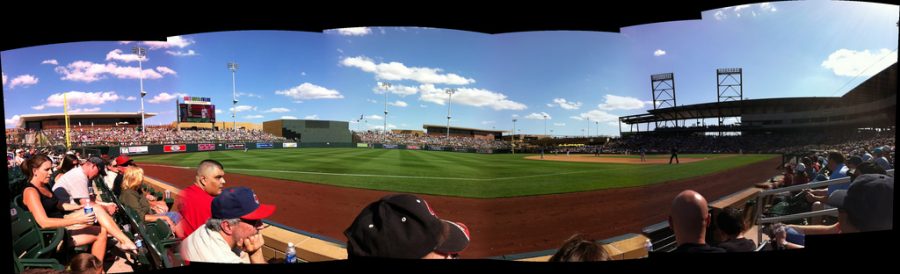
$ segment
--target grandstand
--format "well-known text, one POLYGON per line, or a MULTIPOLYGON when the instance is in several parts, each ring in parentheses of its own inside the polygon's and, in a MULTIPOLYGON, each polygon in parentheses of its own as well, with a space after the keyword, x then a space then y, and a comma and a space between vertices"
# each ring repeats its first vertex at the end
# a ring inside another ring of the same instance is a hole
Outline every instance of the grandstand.
MULTIPOLYGON (((719 100, 721 102, 674 106, 650 110, 645 114, 623 116, 619 118, 619 131, 621 136, 648 134, 697 134, 735 132, 745 135, 800 132, 814 130, 832 130, 865 128, 882 129, 894 129, 896 124, 897 80, 897 64, 895 63, 864 82, 841 97, 816 97, 753 99, 719 100), (728 125, 721 123, 726 118, 740 118, 740 123, 728 125), (705 125, 703 119, 719 119, 719 124, 705 125), (622 131, 622 124, 629 126, 629 131, 622 131)), ((659 102, 654 102, 655 107, 659 102)))
MULTIPOLYGON (((113 127, 132 128, 139 127, 141 120, 141 112, 77 112, 75 113, 69 113, 69 127, 74 129, 83 128, 108 128, 113 127)), ((65 118, 66 114, 62 113, 54 113, 50 114, 31 114, 21 115, 17 127, 28 130, 59 129, 66 127, 65 118)), ((156 117, 156 113, 146 113, 145 118, 156 117)))

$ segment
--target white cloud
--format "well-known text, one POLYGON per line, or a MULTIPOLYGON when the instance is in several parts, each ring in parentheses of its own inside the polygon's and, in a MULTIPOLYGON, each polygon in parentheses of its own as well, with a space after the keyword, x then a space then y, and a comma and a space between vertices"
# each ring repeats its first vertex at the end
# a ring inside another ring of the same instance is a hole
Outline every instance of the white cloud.
MULTIPOLYGON (((453 103, 478 107, 489 107, 495 110, 523 110, 527 108, 524 104, 514 101, 508 100, 506 95, 482 89, 468 88, 460 88, 452 97, 453 103)), ((419 86, 420 94, 419 100, 430 102, 442 105, 446 103, 448 96, 444 90, 435 88, 433 85, 428 84, 419 86)))
POLYGON ((552 107, 550 108, 554 107, 554 105, 549 103, 545 105, 548 107, 552 107))
POLYGON ((605 95, 606 102, 598 105, 598 108, 602 110, 618 110, 616 109, 626 110, 639 109, 644 108, 647 102, 642 101, 632 97, 628 97, 612 95, 605 95))
POLYGON ((247 119, 259 119, 265 117, 262 115, 249 115, 244 117, 247 119))
POLYGON ((399 107, 406 107, 409 105, 406 102, 400 101, 399 100, 394 102, 389 102, 388 105, 399 107))
POLYGON ((47 106, 43 105, 39 105, 37 106, 32 106, 31 108, 35 110, 42 110, 47 106))
POLYGON ((177 72, 167 67, 161 66, 159 66, 155 69, 164 75, 166 74, 177 75, 177 72))
POLYGON ((421 104, 420 103, 420 108, 427 108, 427 105, 421 104))
POLYGON ((821 67, 832 70, 835 75, 842 76, 856 77, 858 75, 867 77, 872 76, 894 63, 898 57, 897 53, 884 48, 876 52, 870 52, 869 50, 859 51, 844 49, 840 49, 830 54, 827 59, 821 63, 821 67))
POLYGON ((258 108, 254 106, 244 105, 240 105, 235 108, 229 108, 229 111, 235 111, 236 108, 236 112, 251 111, 251 110, 254 111, 258 108))
POLYGON ((724 8, 717 10, 713 15, 715 19, 720 21, 723 20, 728 19, 729 15, 728 11, 738 18, 740 18, 747 13, 755 17, 762 14, 767 13, 777 12, 777 8, 773 4, 769 3, 761 3, 757 5, 748 4, 733 6, 735 7, 724 8))
POLYGON ((600 110, 591 110, 587 112, 579 114, 579 116, 571 116, 572 119, 582 121, 586 119, 590 119, 590 121, 597 121, 605 123, 609 122, 618 121, 618 116, 610 114, 604 111, 600 110))
POLYGON ((133 41, 119 41, 118 43, 122 45, 133 43, 133 41))
MULTIPOLYGON (((553 103, 560 106, 562 108, 568 110, 575 110, 579 109, 582 105, 582 103, 580 102, 575 102, 567 101, 566 99, 562 98, 555 98, 554 100, 553 98, 553 103)), ((548 104, 549 107, 552 104, 548 104)))
POLYGON ((381 120, 385 119, 381 116, 373 114, 373 115, 366 116, 363 118, 370 120, 381 120))
MULTIPOLYGON (((69 64, 65 67, 61 66, 56 66, 55 71, 63 75, 62 80, 87 82, 88 83, 100 80, 105 78, 105 74, 109 74, 121 79, 139 79, 142 73, 139 67, 120 67, 114 63, 98 64, 86 61, 77 61, 69 64)), ((144 79, 161 79, 162 75, 152 69, 143 70, 144 79)))
POLYGON ((109 102, 113 102, 119 100, 120 98, 114 91, 102 92, 92 92, 71 91, 64 93, 58 93, 50 95, 46 100, 44 105, 52 107, 62 107, 64 104, 64 94, 70 106, 83 105, 100 105, 109 102))
POLYGON ((553 123, 554 126, 561 127, 563 127, 567 124, 563 123, 553 123))
POLYGON ((366 99, 367 102, 374 103, 378 103, 378 101, 373 99, 366 99))
POLYGON ((187 96, 187 94, 181 93, 174 93, 170 94, 165 92, 161 92, 163 93, 158 94, 148 101, 150 103, 155 103, 153 104, 171 101, 179 97, 187 96))
POLYGON ((125 99, 127 101, 134 101, 138 99, 134 96, 130 96, 125 99))
POLYGON ((181 36, 173 36, 171 37, 167 37, 167 42, 155 41, 146 41, 142 43, 147 46, 152 50, 163 48, 170 48, 174 47, 183 48, 194 43, 194 41, 190 39, 185 38, 181 36))
POLYGON ((319 119, 319 116, 315 114, 313 115, 308 115, 304 117, 304 119, 317 120, 319 119))
POLYGON ((715 19, 720 21, 726 19, 727 19, 727 14, 722 10, 717 10, 714 14, 715 19))
POLYGON ((123 54, 123 51, 120 49, 115 49, 107 53, 105 61, 109 61, 113 60, 125 62, 127 63, 140 61, 147 62, 148 60, 147 56, 141 57, 133 53, 123 54))
POLYGON ((18 125, 20 118, 20 116, 18 115, 14 115, 13 117, 9 119, 5 119, 5 124, 8 125, 14 126, 18 125))
POLYGON ((49 60, 45 60, 41 62, 41 64, 45 64, 58 65, 58 61, 55 59, 47 59, 49 60))
POLYGON ((482 121, 481 123, 482 125, 486 125, 495 124, 495 121, 482 121))
POLYGON ((659 49, 657 49, 653 54, 658 57, 661 56, 666 55, 666 51, 659 49))
POLYGON ((275 91, 276 94, 284 95, 296 100, 326 99, 339 99, 345 97, 336 90, 329 89, 312 84, 307 82, 295 87, 293 87, 287 90, 283 90, 275 91))
POLYGON ((198 54, 193 50, 183 51, 173 51, 169 50, 171 51, 166 51, 166 54, 170 54, 169 55, 182 57, 187 56, 194 56, 198 54))
MULTIPOLYGON (((416 94, 419 90, 415 87, 406 86, 400 85, 392 85, 386 89, 389 93, 397 95, 403 97, 410 95, 416 94)), ((385 90, 382 88, 383 82, 378 82, 375 88, 373 88, 376 94, 384 94, 385 90)))
POLYGON ((281 116, 281 119, 298 119, 297 117, 293 116, 281 116))
POLYGON ((520 116, 518 114, 514 114, 510 116, 513 118, 517 118, 520 116))
POLYGON ((216 109, 215 112, 217 114, 221 114, 222 112, 222 110, 220 109, 216 109))
POLYGON ((439 68, 417 67, 408 67, 402 63, 397 62, 383 63, 376 63, 368 57, 362 56, 350 57, 345 58, 341 61, 341 65, 352 67, 356 67, 366 72, 374 73, 377 79, 389 80, 393 81, 400 80, 410 80, 425 84, 440 84, 463 85, 474 83, 475 79, 467 78, 452 73, 446 74, 440 74, 443 70, 439 68))
POLYGON ((32 75, 26 75, 28 74, 25 75, 21 75, 11 80, 9 88, 12 89, 16 87, 16 86, 20 86, 27 87, 38 83, 40 79, 32 75))
POLYGON ((7 75, 4 73, 2 73, 2 85, 6 85, 7 79, 7 75))
POLYGON ((538 120, 544 120, 544 116, 548 117, 547 118, 547 120, 552 120, 552 116, 551 116, 545 112, 540 112, 542 113, 532 113, 524 117, 525 119, 538 120))
POLYGON ((236 95, 238 98, 243 97, 251 97, 262 98, 262 96, 257 94, 252 93, 238 92, 237 91, 236 95))
POLYGON ((350 28, 341 28, 332 30, 331 32, 335 32, 340 35, 347 36, 362 36, 367 35, 371 33, 371 28, 367 27, 354 27, 350 28))
POLYGON ((272 108, 263 112, 269 113, 272 112, 277 113, 281 113, 290 112, 290 109, 284 108, 272 108))

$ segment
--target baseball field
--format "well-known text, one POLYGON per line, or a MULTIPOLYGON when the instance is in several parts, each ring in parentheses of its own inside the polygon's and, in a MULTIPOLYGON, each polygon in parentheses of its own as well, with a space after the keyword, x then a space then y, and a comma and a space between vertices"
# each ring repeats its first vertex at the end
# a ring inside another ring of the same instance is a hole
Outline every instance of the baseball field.
POLYGON ((638 156, 606 155, 545 155, 547 159, 541 160, 538 154, 482 154, 409 150, 344 148, 306 148, 240 151, 221 151, 145 156, 134 157, 137 162, 194 168, 202 159, 214 159, 220 161, 229 173, 233 173, 310 183, 366 189, 471 198, 493 198, 543 195, 650 185, 710 174, 770 159, 776 156, 770 155, 679 154, 682 164, 667 165, 668 155, 652 155, 647 158, 658 164, 633 164, 621 159, 637 161, 638 156))
POLYGON ((355 148, 339 149, 288 149, 183 153, 133 157, 147 175, 182 189, 193 183, 196 165, 203 159, 215 159, 225 164, 227 187, 244 186, 254 188, 262 202, 275 204, 279 208, 268 220, 340 241, 346 240, 342 233, 365 206, 385 195, 398 192, 412 192, 427 200, 439 217, 465 223, 472 232, 472 240, 462 258, 481 258, 557 248, 574 233, 583 233, 595 239, 603 239, 628 233, 639 233, 641 228, 665 220, 673 197, 682 190, 693 189, 712 201, 770 178, 783 159, 775 155, 680 155, 681 165, 668 165, 668 155, 648 155, 646 162, 641 163, 638 156, 608 155, 546 155, 542 161, 540 155, 518 154, 477 154, 435 151, 393 150, 355 148))

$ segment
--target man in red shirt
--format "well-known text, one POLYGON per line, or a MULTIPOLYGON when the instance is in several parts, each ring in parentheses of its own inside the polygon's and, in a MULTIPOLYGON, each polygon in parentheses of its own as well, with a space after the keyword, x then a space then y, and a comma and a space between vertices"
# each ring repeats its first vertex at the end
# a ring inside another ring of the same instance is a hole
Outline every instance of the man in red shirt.
POLYGON ((190 234, 197 229, 203 226, 212 215, 211 210, 211 204, 215 196, 221 194, 225 184, 224 171, 222 164, 214 160, 207 159, 201 162, 198 166, 194 184, 186 188, 180 192, 180 197, 176 203, 178 211, 183 217, 183 220, 179 223, 182 227, 185 236, 190 234))

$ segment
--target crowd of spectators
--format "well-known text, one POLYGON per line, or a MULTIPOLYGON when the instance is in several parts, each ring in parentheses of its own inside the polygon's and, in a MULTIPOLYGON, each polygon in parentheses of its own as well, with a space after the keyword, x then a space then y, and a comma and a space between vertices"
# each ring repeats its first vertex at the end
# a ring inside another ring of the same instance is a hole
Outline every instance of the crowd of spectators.
POLYGON ((386 135, 376 131, 366 131, 364 132, 355 132, 362 143, 380 143, 392 145, 414 145, 422 147, 427 146, 433 146, 459 148, 486 149, 507 149, 511 146, 505 141, 466 137, 450 136, 449 140, 446 136, 417 136, 412 134, 388 133, 386 135))
MULTIPOLYGON (((133 128, 120 127, 122 128, 82 128, 70 130, 70 142, 75 146, 116 145, 140 145, 186 143, 217 142, 282 142, 288 140, 282 137, 278 137, 260 130, 179 130, 164 127, 148 128, 143 134, 133 128)), ((49 140, 50 145, 65 145, 65 129, 46 129, 39 132, 49 140)), ((7 134, 7 142, 13 141, 9 136, 13 134, 7 134)))

